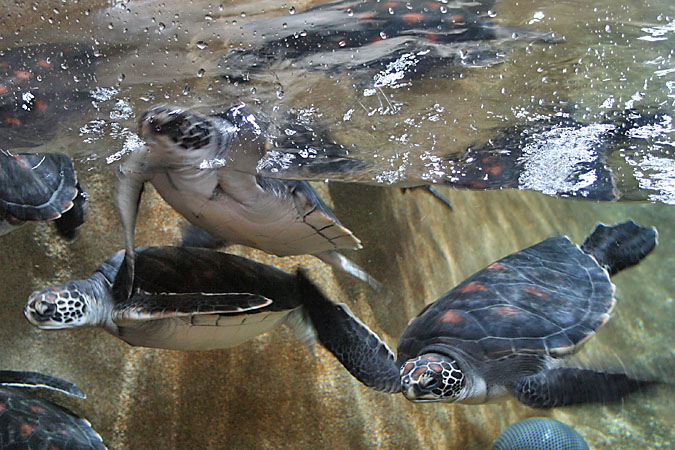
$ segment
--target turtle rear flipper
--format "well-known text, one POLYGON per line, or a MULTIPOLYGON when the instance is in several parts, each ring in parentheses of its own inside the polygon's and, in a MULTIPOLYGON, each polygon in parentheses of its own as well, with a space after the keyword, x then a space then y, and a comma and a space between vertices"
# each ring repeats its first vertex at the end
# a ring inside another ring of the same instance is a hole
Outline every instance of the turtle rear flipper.
POLYGON ((73 207, 61 215, 61 217, 55 220, 55 226, 59 234, 65 238, 71 240, 75 238, 78 228, 86 221, 87 203, 88 195, 78 182, 76 186, 78 192, 76 196, 73 200, 73 207))
POLYGON ((517 399, 526 405, 537 408, 550 408, 585 403, 602 403, 616 401, 644 387, 658 382, 654 380, 644 380, 633 378, 624 373, 609 373, 586 369, 572 368, 559 368, 544 371, 510 384, 510 390, 517 399))
POLYGON ((43 388, 49 389, 61 392, 65 394, 81 398, 86 398, 85 394, 74 384, 56 377, 45 375, 38 372, 24 371, 0 370, 0 385, 18 387, 43 388))
POLYGON ((399 392, 401 388, 399 370, 393 354, 384 342, 364 324, 352 314, 346 305, 334 303, 323 295, 321 291, 308 280, 302 271, 298 271, 298 282, 300 290, 300 297, 321 344, 336 357, 351 374, 364 384, 376 390, 393 393, 399 392))
POLYGON ((581 247, 583 251, 594 256, 600 265, 606 267, 610 274, 614 274, 625 268, 629 267, 638 263, 653 250, 657 243, 657 230, 652 227, 642 227, 630 220, 614 226, 598 225, 592 233, 584 242, 581 247))

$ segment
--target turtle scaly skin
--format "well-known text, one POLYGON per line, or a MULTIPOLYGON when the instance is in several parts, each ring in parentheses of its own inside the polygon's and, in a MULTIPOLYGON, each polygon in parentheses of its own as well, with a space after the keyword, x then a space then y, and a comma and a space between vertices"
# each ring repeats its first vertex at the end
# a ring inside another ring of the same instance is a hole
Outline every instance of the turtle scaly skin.
POLYGON ((636 379, 622 372, 613 373, 567 366, 565 358, 577 351, 608 319, 615 304, 614 289, 608 275, 637 263, 656 247, 656 229, 641 227, 629 221, 612 227, 599 225, 580 248, 563 237, 549 239, 490 264, 426 307, 409 324, 399 341, 397 360, 382 342, 343 305, 336 305, 311 286, 305 286, 304 305, 323 345, 336 356, 353 375, 368 386, 388 392, 402 392, 407 399, 416 402, 446 402, 483 403, 499 399, 510 393, 522 402, 534 407, 548 408, 580 403, 614 401, 655 381, 646 379, 636 379))

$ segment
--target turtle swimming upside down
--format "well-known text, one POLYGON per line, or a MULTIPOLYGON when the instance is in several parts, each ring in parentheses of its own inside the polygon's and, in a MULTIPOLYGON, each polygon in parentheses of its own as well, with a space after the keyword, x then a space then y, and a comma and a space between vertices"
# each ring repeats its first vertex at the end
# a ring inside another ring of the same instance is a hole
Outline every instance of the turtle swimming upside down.
POLYGON ((227 244, 242 244, 280 256, 303 254, 313 254, 325 262, 365 281, 377 288, 380 284, 336 250, 361 248, 360 240, 342 225, 307 182, 274 179, 255 175, 257 162, 265 154, 268 145, 267 132, 269 124, 262 115, 254 115, 241 104, 218 114, 208 116, 176 107, 156 107, 146 112, 140 120, 140 133, 147 146, 131 155, 121 166, 116 201, 124 233, 129 268, 133 277, 134 228, 143 184, 149 181, 169 204, 192 223, 227 244))
POLYGON ((300 272, 297 277, 270 266, 238 256, 201 248, 151 247, 137 250, 136 271, 132 288, 122 287, 119 291, 112 289, 119 272, 124 274, 124 251, 118 252, 107 260, 86 280, 70 281, 64 284, 34 292, 29 298, 24 313, 31 324, 44 329, 58 329, 82 327, 100 327, 132 345, 181 350, 208 350, 236 346, 285 323, 293 327, 303 341, 310 342, 314 332, 305 317, 299 297, 299 280, 305 278, 300 272), (131 291, 131 296, 126 298, 126 291, 131 291))
POLYGON ((397 361, 385 344, 344 306, 333 303, 308 284, 302 297, 321 343, 358 379, 369 387, 386 392, 402 392, 407 399, 416 402, 456 402, 480 404, 512 394, 520 401, 532 407, 548 408, 580 403, 614 401, 654 381, 635 379, 624 373, 612 373, 574 367, 563 359, 573 354, 607 321, 615 303, 610 275, 637 263, 655 247, 657 235, 655 228, 644 228, 630 221, 614 226, 599 225, 579 248, 564 237, 551 238, 501 259, 473 275, 424 309, 409 324, 399 341, 397 361))

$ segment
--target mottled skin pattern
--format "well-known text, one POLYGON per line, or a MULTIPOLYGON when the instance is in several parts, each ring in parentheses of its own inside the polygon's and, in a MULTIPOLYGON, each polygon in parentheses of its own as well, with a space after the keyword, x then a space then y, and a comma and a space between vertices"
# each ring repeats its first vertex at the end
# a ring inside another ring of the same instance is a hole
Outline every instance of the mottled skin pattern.
POLYGON ((356 378, 375 389, 391 392, 402 391, 408 400, 483 403, 499 399, 510 393, 529 406, 546 408, 580 403, 614 401, 654 381, 647 379, 636 379, 622 372, 612 373, 566 366, 564 358, 572 354, 606 322, 615 304, 614 291, 609 275, 637 263, 656 247, 657 231, 653 228, 641 227, 629 221, 615 226, 598 225, 580 249, 566 238, 552 238, 496 261, 472 276, 428 306, 410 322, 399 341, 397 361, 383 343, 342 305, 336 305, 308 286, 303 297, 308 314, 317 329, 319 339, 356 378))
POLYGON ((74 237, 75 229, 85 221, 86 195, 78 183, 71 158, 65 155, 53 153, 21 154, 0 153, 0 235, 27 221, 43 221, 63 218, 65 222, 58 230, 68 237, 74 237))
POLYGON ((38 387, 58 390, 72 395, 83 396, 77 387, 60 379, 32 372, 0 371, 0 449, 51 450, 80 450, 105 449, 100 437, 91 427, 89 423, 64 407, 43 399, 26 390, 3 385, 38 387))
POLYGON ((95 58, 93 49, 82 45, 54 44, 43 44, 12 48, 0 52, 0 134, 3 148, 27 147, 39 145, 53 137, 64 118, 86 111, 91 105, 90 89, 93 84, 95 58))
POLYGON ((529 41, 551 37, 540 34, 497 26, 487 15, 494 2, 456 4, 431 1, 395 1, 381 2, 348 0, 328 3, 305 11, 299 14, 249 23, 242 27, 243 39, 238 48, 230 49, 220 63, 226 77, 232 81, 246 81, 257 73, 277 69, 276 65, 290 64, 294 68, 334 72, 346 72, 376 86, 392 85, 405 77, 423 78, 431 74, 447 76, 453 73, 453 66, 485 66, 499 61, 504 56, 495 49, 497 44, 505 40, 525 39, 529 41))

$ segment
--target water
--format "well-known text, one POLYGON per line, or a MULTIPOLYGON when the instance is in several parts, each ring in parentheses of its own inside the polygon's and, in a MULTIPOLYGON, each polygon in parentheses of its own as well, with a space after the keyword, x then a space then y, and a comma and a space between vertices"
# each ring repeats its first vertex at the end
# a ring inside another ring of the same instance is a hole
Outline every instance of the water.
MULTIPOLYGON (((0 254, 5 305, 2 314, 3 368, 41 371, 76 382, 88 395, 87 401, 67 404, 91 421, 110 448, 432 448, 487 448, 500 431, 519 419, 543 414, 512 401, 482 406, 411 404, 403 398, 369 391, 353 379, 326 351, 306 349, 284 328, 234 349, 204 353, 186 353, 130 347, 98 329, 47 333, 33 328, 20 316, 29 292, 49 284, 85 277, 123 244, 111 198, 117 160, 140 146, 135 122, 145 109, 157 103, 175 103, 208 111, 244 101, 272 113, 289 111, 325 125, 331 136, 369 169, 357 174, 329 173, 320 178, 361 182, 316 184, 342 222, 363 240, 364 249, 347 255, 387 286, 391 294, 376 294, 347 276, 337 275, 311 257, 276 258, 242 247, 236 251, 290 270, 301 263, 333 298, 344 302, 393 348, 409 319, 447 290, 495 259, 554 235, 565 234, 580 243, 597 222, 614 223, 628 218, 660 229, 660 245, 642 264, 615 277, 618 303, 611 321, 584 347, 585 357, 640 368, 667 378, 672 370, 673 268, 673 128, 666 118, 642 127, 614 146, 607 158, 623 200, 640 200, 636 203, 601 203, 557 198, 513 189, 479 192, 440 187, 455 205, 452 212, 422 190, 405 193, 384 185, 435 178, 426 162, 490 144, 502 130, 563 114, 583 124, 608 123, 628 108, 673 115, 673 6, 668 2, 592 3, 499 2, 494 8, 496 20, 513 27, 556 33, 564 42, 506 45, 504 60, 488 67, 461 70, 450 79, 435 76, 373 91, 362 79, 283 66, 236 86, 219 77, 218 64, 227 42, 241 40, 245 24, 277 16, 290 28, 307 5, 300 3, 252 2, 219 4, 198 2, 75 3, 41 2, 35 9, 12 6, 0 24, 4 47, 43 43, 80 42, 97 54, 94 78, 72 80, 92 97, 72 100, 76 111, 47 121, 50 132, 34 133, 31 150, 66 152, 75 157, 79 174, 91 194, 89 220, 74 244, 63 243, 48 224, 30 225, 1 238, 6 250, 0 254)), ((612 405, 570 407, 544 413, 576 427, 593 448, 670 448, 673 438, 672 388, 665 386, 612 405)), ((181 220, 150 188, 141 208, 136 240, 140 246, 176 243, 181 220)), ((538 191, 547 177, 533 170, 527 172, 538 191)), ((595 127, 579 138, 596 138, 595 127)))

